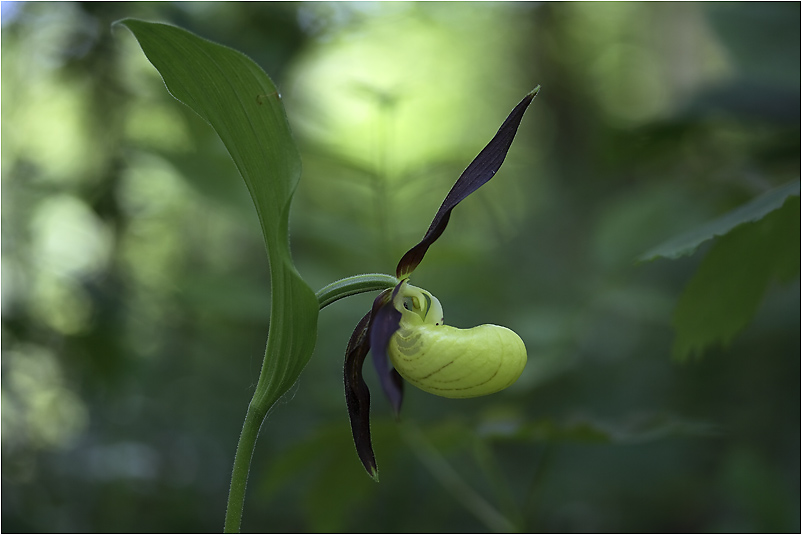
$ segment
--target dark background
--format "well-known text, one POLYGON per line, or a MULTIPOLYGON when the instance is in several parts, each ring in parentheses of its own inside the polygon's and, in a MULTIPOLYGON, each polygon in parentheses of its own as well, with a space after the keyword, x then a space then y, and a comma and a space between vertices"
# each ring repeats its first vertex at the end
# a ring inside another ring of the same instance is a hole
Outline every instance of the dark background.
POLYGON ((221 530, 235 444, 263 356, 269 313, 267 262, 253 206, 227 154, 209 127, 171 97, 129 33, 110 24, 123 16, 170 22, 249 54, 280 86, 305 165, 291 220, 293 254, 299 270, 315 290, 340 277, 372 271, 392 272, 399 256, 419 239, 448 189, 522 96, 539 83, 543 89, 527 113, 506 163, 495 179, 455 210, 449 228, 415 273, 415 281, 442 301, 448 323, 462 327, 494 322, 515 329, 528 345, 529 363, 520 381, 501 394, 469 400, 446 400, 408 387, 400 425, 374 387, 372 429, 382 483, 374 484, 364 472, 353 448, 342 389, 342 353, 351 331, 373 298, 363 294, 322 311, 316 351, 294 390, 274 409, 262 429, 249 482, 244 531, 455 532, 493 531, 764 532, 800 531, 800 281, 770 284, 750 324, 727 344, 713 344, 700 357, 681 363, 671 357, 673 309, 710 245, 683 259, 636 263, 644 251, 800 176, 800 3, 593 3, 2 3, 2 528, 4 532, 205 532, 221 530))

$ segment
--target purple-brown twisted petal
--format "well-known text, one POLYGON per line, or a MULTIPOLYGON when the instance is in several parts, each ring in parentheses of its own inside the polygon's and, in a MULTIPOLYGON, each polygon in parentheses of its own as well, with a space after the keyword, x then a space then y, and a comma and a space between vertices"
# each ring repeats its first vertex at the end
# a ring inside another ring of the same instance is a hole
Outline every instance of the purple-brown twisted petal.
POLYGON ((447 225, 451 212, 455 206, 492 178, 501 166, 516 134, 525 111, 540 89, 538 85, 534 90, 525 96, 514 108, 503 123, 494 137, 464 171, 447 195, 422 240, 405 254, 399 262, 396 272, 399 279, 407 278, 419 264, 430 246, 441 236, 447 225))
POLYGON ((363 367, 366 356, 373 346, 374 361, 382 386, 398 416, 403 394, 403 381, 398 372, 390 368, 386 350, 389 339, 398 327, 401 315, 392 305, 392 299, 398 291, 397 287, 391 294, 390 288, 377 296, 370 311, 360 320, 350 338, 346 350, 344 369, 344 381, 346 402, 353 436, 358 455, 367 472, 374 480, 378 481, 378 470, 372 445, 370 429, 370 392, 363 378, 363 367))

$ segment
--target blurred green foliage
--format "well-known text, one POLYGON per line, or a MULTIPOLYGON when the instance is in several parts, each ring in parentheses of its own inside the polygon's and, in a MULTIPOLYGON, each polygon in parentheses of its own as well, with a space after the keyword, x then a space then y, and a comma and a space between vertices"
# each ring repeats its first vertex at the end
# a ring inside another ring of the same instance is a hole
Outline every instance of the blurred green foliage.
POLYGON ((693 354, 700 354, 710 343, 729 343, 735 335, 747 325, 754 315, 769 285, 773 282, 788 282, 798 278, 800 271, 800 257, 797 246, 800 242, 800 203, 798 194, 787 200, 782 207, 758 221, 742 225, 718 240, 711 248, 681 296, 675 312, 674 324, 677 330, 673 353, 681 359, 693 354))
MULTIPOLYGON (((763 192, 800 178, 800 4, 587 3, 2 3, 2 516, 4 531, 220 531, 236 439, 259 370, 269 318, 268 269, 255 211, 222 145, 205 123, 172 99, 130 35, 109 30, 114 19, 133 17, 170 22, 247 53, 271 75, 284 95, 305 168, 291 218, 293 256, 313 289, 354 273, 393 270, 395 259, 419 239, 447 190, 523 93, 540 83, 543 88, 497 177, 454 212, 449 229, 428 255, 413 281, 439 296, 450 324, 465 327, 491 321, 517 330, 529 348, 530 361, 522 379, 504 393, 472 400, 445 400, 408 388, 401 424, 394 423, 389 406, 374 394, 373 433, 383 481, 376 485, 364 474, 353 450, 342 391, 342 353, 351 330, 372 299, 357 295, 322 311, 316 351, 296 387, 269 415, 256 450, 243 528, 247 531, 468 532, 512 528, 527 531, 800 531, 800 298, 798 216, 781 210, 742 228, 747 243, 762 243, 763 224, 776 227, 786 259, 777 279, 766 278, 759 248, 738 268, 741 278, 767 280, 742 331, 683 365, 671 359, 674 311, 697 277, 710 277, 731 298, 727 240, 719 239, 686 259, 634 263, 645 250, 742 205, 763 192)), ((716 318, 726 322, 737 308, 716 306, 716 318)))

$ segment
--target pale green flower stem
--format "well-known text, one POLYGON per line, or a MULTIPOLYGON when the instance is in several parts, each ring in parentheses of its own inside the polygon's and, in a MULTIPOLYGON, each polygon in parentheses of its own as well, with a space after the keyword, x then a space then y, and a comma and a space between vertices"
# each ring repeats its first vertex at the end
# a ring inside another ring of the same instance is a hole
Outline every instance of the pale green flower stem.
POLYGON ((400 282, 397 278, 390 275, 378 273, 372 273, 353 276, 339 280, 326 286, 317 292, 316 295, 320 304, 320 309, 340 299, 365 292, 382 290, 395 287, 400 282))
MULTIPOLYGON (((224 533, 236 533, 240 532, 247 482, 251 460, 260 428, 270 408, 259 402, 266 387, 260 381, 257 385, 252 399, 248 408, 236 451, 227 505, 224 529, 224 533)), ((321 309, 340 299, 361 293, 382 290, 396 286, 400 280, 390 275, 373 273, 354 276, 339 280, 326 286, 316 293, 321 309)))

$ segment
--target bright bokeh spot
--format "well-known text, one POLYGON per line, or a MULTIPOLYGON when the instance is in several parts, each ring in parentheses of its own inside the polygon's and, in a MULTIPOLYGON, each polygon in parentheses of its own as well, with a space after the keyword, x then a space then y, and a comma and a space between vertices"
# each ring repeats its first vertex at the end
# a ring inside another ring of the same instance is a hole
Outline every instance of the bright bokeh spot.
MULTIPOLYGON (((515 28, 521 24, 516 18, 517 8, 505 4, 470 7, 453 12, 437 5, 406 4, 382 9, 366 20, 359 13, 339 12, 329 15, 343 22, 308 49, 296 65, 285 87, 290 120, 296 133, 314 149, 305 154, 303 190, 322 210, 342 214, 352 223, 362 224, 377 231, 378 247, 392 249, 387 262, 419 239, 452 183, 495 133, 510 110, 537 83, 524 77, 508 59, 521 54, 523 33, 488 32, 486 28, 515 28)), ((459 208, 467 225, 472 211, 481 218, 485 231, 497 224, 507 229, 523 215, 516 201, 515 175, 506 171, 505 188, 486 187, 478 196, 486 201, 469 200, 459 208)), ((465 232, 483 243, 485 234, 480 230, 476 233, 465 232)))
POLYGON ((36 268, 24 277, 19 272, 10 282, 14 287, 11 294, 30 291, 30 304, 33 314, 46 325, 64 334, 73 334, 86 330, 91 320, 92 304, 83 286, 84 282, 99 275, 107 266, 111 255, 112 235, 105 225, 80 199, 67 195, 55 195, 41 202, 33 213, 31 223, 31 261, 36 268))
POLYGON ((58 275, 72 277, 90 276, 103 270, 109 260, 111 250, 112 236, 101 220, 80 199, 67 195, 49 197, 39 205, 32 217, 31 228, 33 236, 33 250, 36 263, 58 275))
POLYGON ((50 449, 69 446, 84 430, 88 423, 87 409, 82 401, 66 382, 62 367, 55 354, 46 348, 26 344, 3 352, 2 442, 4 447, 13 449, 27 447, 50 449))

